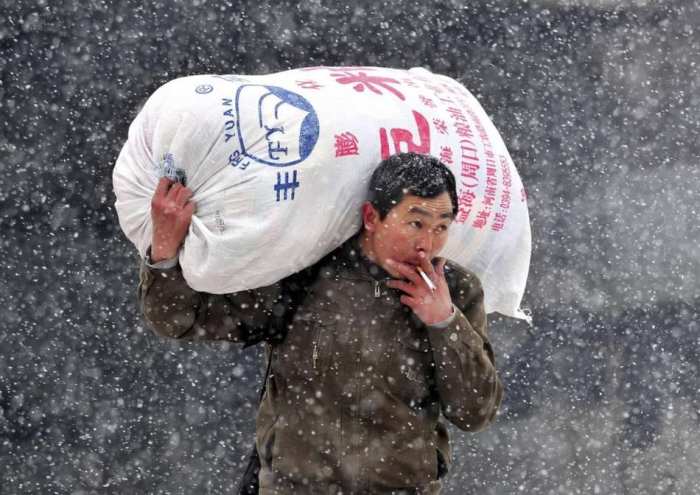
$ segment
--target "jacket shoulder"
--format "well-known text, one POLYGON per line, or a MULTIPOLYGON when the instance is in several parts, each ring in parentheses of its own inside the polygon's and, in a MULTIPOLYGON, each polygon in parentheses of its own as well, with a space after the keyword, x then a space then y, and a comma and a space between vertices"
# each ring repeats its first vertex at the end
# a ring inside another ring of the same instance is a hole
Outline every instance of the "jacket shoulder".
POLYGON ((482 290, 482 285, 480 279, 474 272, 451 260, 448 260, 445 266, 445 276, 451 289, 454 288, 475 290, 474 289, 482 290))
POLYGON ((469 314, 480 307, 483 312, 483 304, 484 296, 482 284, 478 276, 472 271, 450 260, 446 263, 445 270, 445 275, 453 302, 464 314, 469 314))

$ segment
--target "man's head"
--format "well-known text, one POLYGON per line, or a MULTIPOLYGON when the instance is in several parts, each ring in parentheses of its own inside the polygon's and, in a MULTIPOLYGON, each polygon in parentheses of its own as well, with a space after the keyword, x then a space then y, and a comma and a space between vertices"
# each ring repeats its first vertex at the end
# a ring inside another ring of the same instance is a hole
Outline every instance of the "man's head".
POLYGON ((454 177, 448 168, 434 157, 411 153, 402 153, 384 160, 375 171, 370 181, 369 199, 363 206, 363 220, 362 247, 364 254, 395 276, 387 265, 387 258, 417 266, 422 258, 432 259, 437 256, 447 241, 447 231, 458 210, 457 196, 454 177))
POLYGON ((412 153, 401 153, 392 156, 381 162, 370 179, 368 200, 379 213, 382 221, 391 209, 400 203, 404 196, 411 195, 423 198, 434 198, 447 191, 452 203, 453 216, 457 216, 458 203, 454 176, 447 166, 434 157, 412 153))

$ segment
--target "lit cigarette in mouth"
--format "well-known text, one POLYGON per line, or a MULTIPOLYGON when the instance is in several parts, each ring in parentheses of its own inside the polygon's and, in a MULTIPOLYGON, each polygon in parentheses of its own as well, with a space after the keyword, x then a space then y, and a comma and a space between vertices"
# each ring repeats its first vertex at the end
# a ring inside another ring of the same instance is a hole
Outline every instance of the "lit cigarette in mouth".
POLYGON ((432 281, 425 273, 420 267, 416 267, 416 269, 420 275, 431 291, 431 292, 435 292, 436 291, 436 287, 432 281))

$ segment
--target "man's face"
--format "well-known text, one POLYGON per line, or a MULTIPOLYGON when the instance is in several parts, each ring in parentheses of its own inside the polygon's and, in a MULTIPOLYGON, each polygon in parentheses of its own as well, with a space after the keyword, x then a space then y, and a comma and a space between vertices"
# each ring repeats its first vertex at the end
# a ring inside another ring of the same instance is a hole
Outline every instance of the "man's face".
POLYGON ((369 245, 374 261, 393 276, 398 278, 398 274, 388 267, 386 261, 390 259, 416 266, 420 264, 423 258, 430 260, 437 256, 444 246, 448 237, 448 230, 453 220, 452 205, 449 194, 445 192, 433 198, 422 198, 407 194, 398 205, 391 209, 385 218, 381 220, 372 206, 365 207, 364 214, 365 230, 369 238, 369 245), (370 210, 374 210, 374 215, 370 210))

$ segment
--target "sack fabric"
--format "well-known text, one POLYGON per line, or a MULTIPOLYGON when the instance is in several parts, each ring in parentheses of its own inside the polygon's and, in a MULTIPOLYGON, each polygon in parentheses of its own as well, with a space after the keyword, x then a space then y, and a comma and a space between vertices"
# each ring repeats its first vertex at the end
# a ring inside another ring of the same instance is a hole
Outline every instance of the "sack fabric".
POLYGON ((149 98, 129 128, 128 138, 113 169, 117 213, 123 231, 144 257, 151 240, 150 200, 161 175, 182 179, 193 191, 197 208, 179 257, 185 279, 193 289, 213 293, 228 293, 268 285, 315 262, 355 233, 361 225, 360 208, 366 197, 368 179, 379 162, 393 153, 411 151, 435 156, 451 168, 457 180, 459 211, 442 254, 475 272, 484 285, 486 310, 528 320, 520 307, 529 268, 531 239, 527 202, 523 185, 500 135, 476 99, 456 80, 418 68, 405 70, 371 67, 314 67, 264 75, 202 75, 179 78, 162 86, 149 98))

